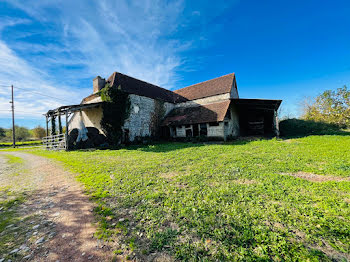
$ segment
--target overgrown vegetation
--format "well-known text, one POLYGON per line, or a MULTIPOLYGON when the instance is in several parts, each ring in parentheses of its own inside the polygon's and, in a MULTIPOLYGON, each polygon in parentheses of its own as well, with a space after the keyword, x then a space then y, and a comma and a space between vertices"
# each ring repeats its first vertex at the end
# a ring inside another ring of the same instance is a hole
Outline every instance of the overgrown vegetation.
POLYGON ((331 124, 335 124, 343 128, 350 127, 350 91, 345 85, 343 88, 339 88, 335 91, 329 90, 324 91, 321 95, 317 96, 314 100, 304 102, 304 112, 303 119, 310 120, 318 122, 323 122, 331 124))
POLYGON ((342 130, 339 125, 330 123, 321 122, 317 122, 312 120, 292 119, 283 120, 279 123, 280 133, 282 137, 300 137, 312 135, 334 135, 339 134, 346 135, 350 135, 350 133, 342 130))
POLYGON ((57 134, 56 121, 55 119, 57 118, 54 116, 52 116, 51 121, 51 128, 50 135, 55 135, 57 134))
POLYGON ((85 186, 88 192, 98 203, 97 213, 100 218, 100 227, 99 236, 106 239, 118 238, 122 245, 116 247, 115 254, 123 253, 132 259, 134 254, 142 261, 156 252, 160 254, 168 254, 179 260, 190 261, 345 261, 350 259, 350 182, 346 180, 350 175, 350 136, 341 136, 312 136, 298 139, 280 140, 239 141, 219 145, 211 144, 190 144, 172 143, 128 148, 120 150, 59 152, 37 151, 31 152, 61 161, 71 170, 80 174, 79 179, 85 186), (314 182, 293 176, 302 173, 305 177, 318 175, 329 177, 329 182, 314 182))
POLYGON ((103 115, 101 121, 101 126, 108 138, 111 145, 117 145, 120 143, 122 136, 122 128, 126 119, 128 118, 130 110, 130 102, 128 94, 122 91, 120 87, 114 88, 107 84, 101 91, 101 99, 105 102, 102 107, 103 109, 103 115))

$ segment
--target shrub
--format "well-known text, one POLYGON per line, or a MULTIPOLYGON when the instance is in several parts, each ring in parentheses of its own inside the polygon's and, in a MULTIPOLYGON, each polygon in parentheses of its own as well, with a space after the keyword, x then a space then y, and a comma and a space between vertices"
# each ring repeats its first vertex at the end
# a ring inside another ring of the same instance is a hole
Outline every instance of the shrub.
POLYGON ((293 118, 295 119, 288 119, 284 120, 279 123, 280 131, 280 135, 283 137, 298 137, 312 135, 331 135, 344 133, 339 125, 322 122, 318 122, 310 120, 303 120, 293 118))
POLYGON ((34 138, 39 139, 41 139, 46 136, 46 130, 40 126, 36 126, 38 127, 35 127, 32 131, 34 138))

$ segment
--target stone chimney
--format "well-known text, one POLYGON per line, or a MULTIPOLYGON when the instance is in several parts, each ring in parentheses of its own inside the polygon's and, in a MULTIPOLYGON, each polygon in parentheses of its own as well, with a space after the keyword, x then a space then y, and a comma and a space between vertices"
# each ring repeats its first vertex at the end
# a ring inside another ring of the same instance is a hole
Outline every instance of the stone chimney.
POLYGON ((100 77, 101 76, 97 76, 97 77, 93 79, 93 93, 96 93, 100 91, 105 85, 105 79, 100 77))

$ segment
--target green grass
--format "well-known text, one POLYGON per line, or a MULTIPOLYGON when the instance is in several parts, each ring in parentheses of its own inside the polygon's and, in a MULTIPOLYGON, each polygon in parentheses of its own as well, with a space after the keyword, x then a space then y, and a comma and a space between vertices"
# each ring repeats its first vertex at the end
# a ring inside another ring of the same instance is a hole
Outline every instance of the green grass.
MULTIPOLYGON (((40 140, 36 140, 34 141, 28 141, 20 142, 16 142, 16 146, 18 147, 27 146, 37 146, 42 145, 42 141, 40 140)), ((13 143, 11 142, 0 142, 0 148, 5 148, 12 147, 13 143)))
POLYGON ((20 164, 24 163, 24 160, 22 158, 8 154, 3 154, 2 156, 6 158, 7 159, 7 163, 10 164, 20 164))
POLYGON ((229 260, 246 261, 330 261, 335 260, 344 261, 350 252, 350 181, 313 182, 287 175, 302 172, 334 177, 346 178, 350 176, 350 136, 311 136, 303 138, 287 140, 240 141, 224 144, 198 144, 172 143, 138 147, 131 147, 121 150, 54 152, 35 150, 30 152, 61 161, 71 170, 79 174, 78 178, 85 186, 88 193, 100 204, 95 210, 100 222, 99 237, 108 239, 116 237, 125 243, 122 252, 119 248, 116 253, 124 252, 128 255, 132 251, 141 256, 157 251, 169 253, 177 259, 187 261, 225 261, 229 260))

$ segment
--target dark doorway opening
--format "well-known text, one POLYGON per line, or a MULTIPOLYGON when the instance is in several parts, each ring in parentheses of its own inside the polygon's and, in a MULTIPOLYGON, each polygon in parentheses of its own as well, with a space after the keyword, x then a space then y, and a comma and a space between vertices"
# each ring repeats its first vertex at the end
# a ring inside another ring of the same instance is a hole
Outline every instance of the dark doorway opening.
POLYGON ((207 136, 207 124, 206 123, 202 123, 201 125, 200 123, 200 136, 207 136))
POLYGON ((193 135, 194 137, 198 137, 199 135, 199 129, 198 124, 194 124, 193 127, 193 135))
POLYGON ((238 114, 239 119, 240 133, 241 136, 276 136, 276 113, 282 101, 282 100, 253 99, 240 99, 231 99, 231 106, 233 106, 235 110, 238 114))
POLYGON ((256 135, 267 136, 272 136, 275 134, 273 118, 274 118, 274 111, 269 111, 255 110, 251 109, 242 111, 240 109, 239 116, 240 130, 241 136, 252 136, 256 135))
POLYGON ((162 126, 164 127, 161 127, 161 134, 160 134, 162 139, 166 139, 170 137, 170 128, 166 126, 162 126))

